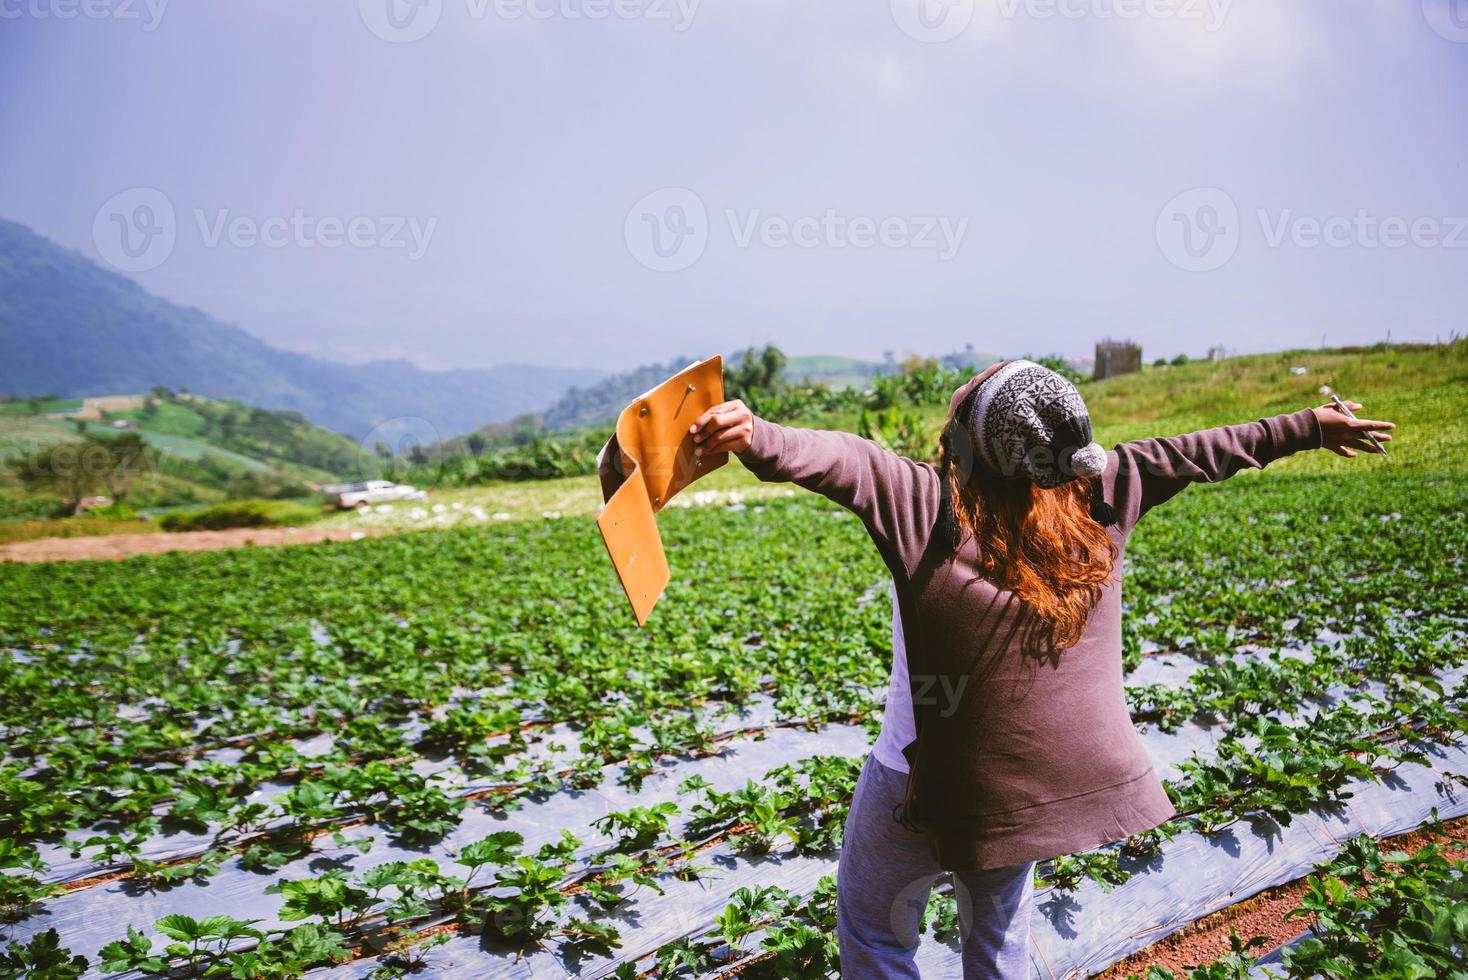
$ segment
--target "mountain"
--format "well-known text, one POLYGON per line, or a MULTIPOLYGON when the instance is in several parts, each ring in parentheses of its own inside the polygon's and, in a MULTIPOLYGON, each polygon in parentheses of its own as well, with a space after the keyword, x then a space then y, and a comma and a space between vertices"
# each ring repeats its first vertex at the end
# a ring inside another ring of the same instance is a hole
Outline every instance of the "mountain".
POLYGON ((593 383, 605 375, 601 371, 525 365, 502 365, 487 369, 426 371, 400 360, 351 365, 330 362, 276 348, 195 308, 181 307, 151 294, 130 279, 104 269, 80 253, 63 248, 18 223, 0 220, 0 394, 78 397, 145 392, 160 385, 279 410, 298 411, 320 425, 361 438, 381 424, 396 420, 390 429, 448 437, 491 421, 546 408, 571 386, 593 383))

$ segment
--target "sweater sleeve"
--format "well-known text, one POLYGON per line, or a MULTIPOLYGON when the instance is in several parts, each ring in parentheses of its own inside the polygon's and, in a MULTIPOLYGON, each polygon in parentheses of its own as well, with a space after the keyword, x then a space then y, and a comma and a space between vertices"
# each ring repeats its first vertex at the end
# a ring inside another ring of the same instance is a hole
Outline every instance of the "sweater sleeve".
POLYGON ((755 416, 750 448, 738 455, 742 463, 762 482, 791 482, 822 495, 853 512, 863 522, 893 573, 908 574, 936 518, 939 494, 938 477, 935 467, 889 452, 872 441, 846 432, 782 426, 755 416))
POLYGON ((1147 511, 1173 497, 1191 483, 1212 483, 1221 481, 1244 468, 1261 468, 1270 462, 1303 450, 1321 448, 1322 438, 1318 420, 1311 409, 1241 424, 1217 427, 1179 436, 1135 440, 1116 445, 1107 475, 1114 481, 1109 498, 1122 530, 1129 530, 1147 511))

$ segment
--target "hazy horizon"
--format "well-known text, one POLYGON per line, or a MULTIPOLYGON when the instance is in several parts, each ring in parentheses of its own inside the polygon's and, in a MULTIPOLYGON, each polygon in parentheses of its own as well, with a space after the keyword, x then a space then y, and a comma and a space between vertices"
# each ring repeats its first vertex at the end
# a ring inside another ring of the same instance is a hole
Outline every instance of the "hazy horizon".
POLYGON ((274 345, 348 363, 401 357, 433 369, 524 362, 619 370, 688 353, 774 343, 791 354, 841 354, 881 361, 884 351, 1087 354, 1102 335, 1134 337, 1151 358, 1223 345, 1238 352, 1444 337, 1463 330, 1468 262, 1468 0, 1419 0, 1393 7, 1356 0, 886 0, 870 3, 679 0, 372 0, 303 9, 284 0, 188 6, 157 0, 0 0, 0 214, 131 277, 148 290, 238 326, 274 345))

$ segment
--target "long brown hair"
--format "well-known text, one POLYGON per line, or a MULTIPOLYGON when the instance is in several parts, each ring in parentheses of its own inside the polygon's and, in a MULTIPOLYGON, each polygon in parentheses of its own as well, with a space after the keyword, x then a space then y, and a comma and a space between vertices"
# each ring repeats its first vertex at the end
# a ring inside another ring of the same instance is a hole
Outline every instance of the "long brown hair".
POLYGON ((945 425, 940 448, 940 470, 946 482, 945 509, 951 508, 950 544, 957 549, 960 529, 969 532, 977 541, 979 575, 998 588, 1015 593, 1034 618, 1038 642, 1054 650, 1064 650, 1078 642, 1088 616, 1112 573, 1118 551, 1103 525, 1111 520, 1098 479, 1075 479, 1054 488, 1042 488, 1025 479, 1006 478, 990 474, 975 463, 972 453, 960 448, 969 437, 964 423, 973 391, 945 425))

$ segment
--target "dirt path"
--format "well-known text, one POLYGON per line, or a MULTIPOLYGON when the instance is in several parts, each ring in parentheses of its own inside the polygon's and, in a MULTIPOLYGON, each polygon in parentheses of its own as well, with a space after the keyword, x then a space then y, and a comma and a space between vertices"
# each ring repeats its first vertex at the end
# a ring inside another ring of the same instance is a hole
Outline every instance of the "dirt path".
POLYGON ((157 554, 178 551, 209 551, 251 546, 270 546, 315 543, 325 540, 346 541, 386 533, 378 529, 358 530, 347 528, 309 528, 244 528, 214 531, 109 535, 63 538, 48 538, 0 545, 0 561, 39 562, 86 560, 115 560, 141 554, 157 554))
MULTIPOLYGON (((1244 941, 1255 935, 1267 936, 1272 942, 1266 949, 1275 948, 1307 929, 1314 917, 1283 919, 1284 913, 1296 907, 1305 887, 1303 878, 1271 889, 1198 920, 1169 937, 1128 957, 1097 976, 1106 980, 1134 975, 1144 977, 1152 966, 1164 967, 1183 977, 1188 967, 1208 963, 1229 951, 1229 932, 1232 927, 1244 941)), ((1460 859, 1468 850, 1468 816, 1445 821, 1446 835, 1438 837, 1423 829, 1381 840, 1382 851, 1397 849, 1411 852, 1429 843, 1440 843, 1449 859, 1460 859)), ((1255 949, 1253 955, 1263 955, 1264 949, 1255 949)))

